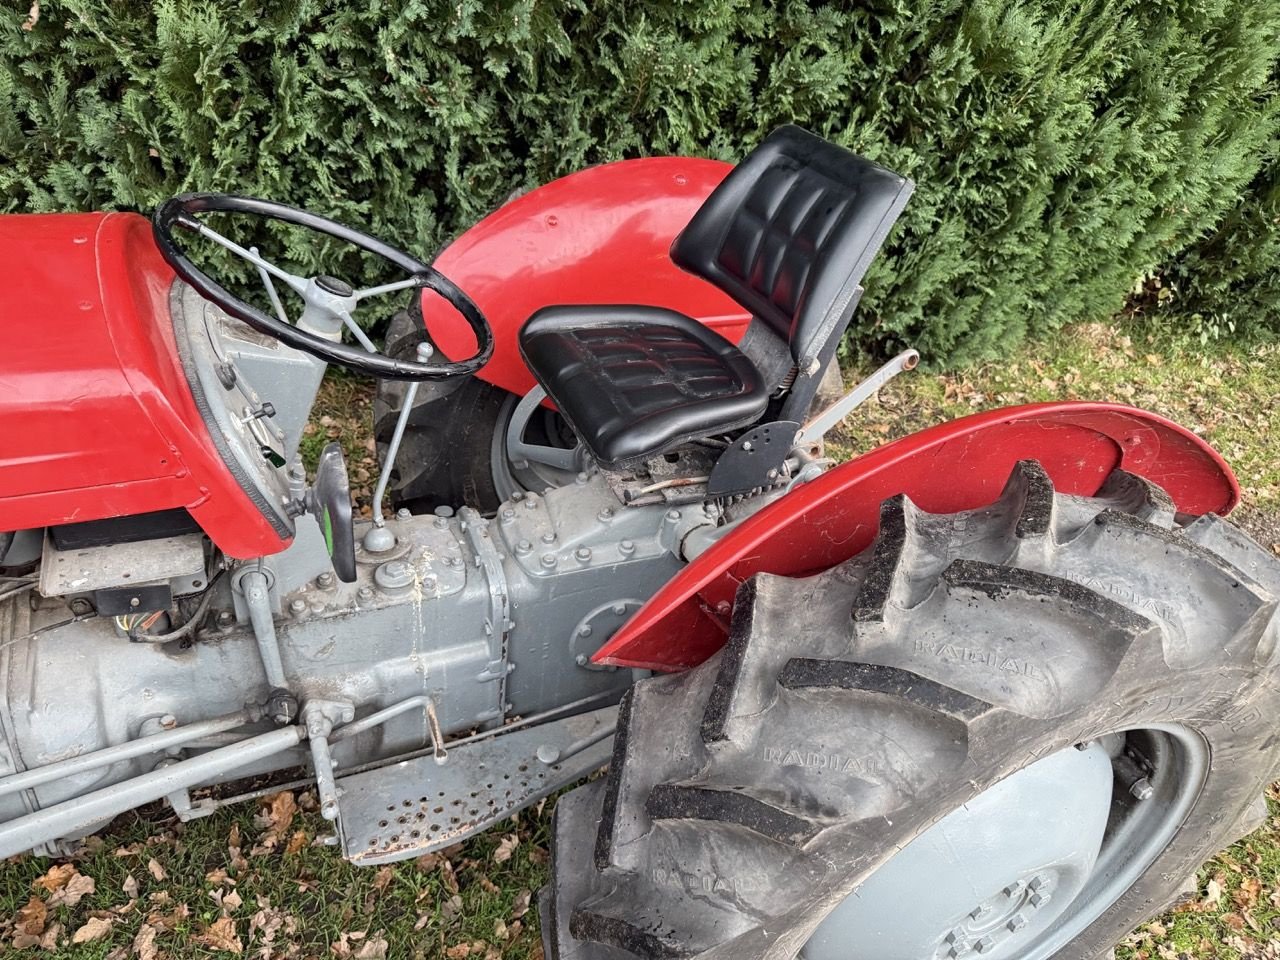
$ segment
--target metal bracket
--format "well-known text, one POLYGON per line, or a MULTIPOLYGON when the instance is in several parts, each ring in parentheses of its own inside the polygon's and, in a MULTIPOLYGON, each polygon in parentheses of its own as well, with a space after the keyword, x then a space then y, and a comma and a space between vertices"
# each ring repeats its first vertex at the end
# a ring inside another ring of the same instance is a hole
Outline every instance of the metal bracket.
POLYGON ((473 508, 463 507, 458 514, 461 525, 475 554, 476 564, 483 569, 489 587, 490 609, 485 624, 485 633, 490 639, 490 672, 498 668, 499 691, 497 707, 501 715, 506 709, 506 675, 514 667, 509 662, 507 646, 508 633, 514 625, 510 618, 510 593, 501 556, 490 534, 489 523, 473 508))
POLYGON ((800 424, 794 421, 775 421, 756 426, 730 444, 715 463, 707 483, 707 497, 721 497, 746 493, 771 486, 783 479, 783 466, 795 443, 800 424))

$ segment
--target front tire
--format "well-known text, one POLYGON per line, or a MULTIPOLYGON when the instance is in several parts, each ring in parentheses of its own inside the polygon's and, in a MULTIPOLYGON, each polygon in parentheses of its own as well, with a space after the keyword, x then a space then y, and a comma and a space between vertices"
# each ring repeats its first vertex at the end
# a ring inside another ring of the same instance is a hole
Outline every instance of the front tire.
POLYGON ((1212 515, 1179 527, 1167 495, 1136 477, 1116 472, 1095 498, 1057 495, 1039 465, 1023 462, 993 506, 951 515, 926 515, 901 496, 883 504, 878 541, 850 562, 805 580, 759 575, 740 588, 726 649, 694 671, 639 682, 623 703, 609 778, 563 797, 556 812, 552 885, 544 896, 544 935, 549 958, 827 957, 834 942, 849 960, 902 956, 1004 960, 1100 960, 1132 928, 1176 900, 1200 863, 1255 825, 1260 794, 1280 764, 1275 599, 1280 593, 1280 565, 1239 531, 1212 515), (1057 883, 1040 864, 976 855, 956 873, 975 890, 974 905, 928 908, 919 892, 949 883, 946 864, 901 882, 887 927, 847 906, 884 893, 875 886, 940 829, 970 830, 954 817, 1055 764, 1079 771, 1071 756, 1080 747, 1113 768, 1111 782, 1082 884, 1057 883), (923 928, 924 946, 894 932, 923 928))

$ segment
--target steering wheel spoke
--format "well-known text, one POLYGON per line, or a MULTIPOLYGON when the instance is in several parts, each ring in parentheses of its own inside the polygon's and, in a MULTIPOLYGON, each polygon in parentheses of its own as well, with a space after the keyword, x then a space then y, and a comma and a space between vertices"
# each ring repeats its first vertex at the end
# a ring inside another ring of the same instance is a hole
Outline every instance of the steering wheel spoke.
MULTIPOLYGON (((273 283, 269 272, 259 265, 258 272, 273 308, 281 322, 287 324, 291 323, 273 283)), ((249 249, 252 254, 258 256, 258 248, 252 245, 249 249)))
POLYGON ((492 330, 478 306, 449 279, 415 257, 366 234, 310 212, 260 199, 224 194, 187 194, 165 201, 153 215, 153 231, 158 248, 177 276, 227 313, 283 343, 349 369, 385 379, 408 381, 435 380, 475 373, 490 359, 494 345, 492 330), (302 227, 349 244, 388 262, 406 273, 406 279, 356 290, 334 277, 305 278, 286 272, 261 256, 256 247, 244 247, 201 222, 197 215, 208 212, 249 214, 302 227), (466 359, 434 361, 398 359, 383 354, 357 323, 351 312, 362 300, 378 295, 430 288, 451 304, 475 334, 478 346, 474 355, 466 359), (175 226, 201 235, 256 267, 275 313, 275 317, 237 297, 194 265, 172 235, 175 226), (299 294, 306 304, 297 324, 290 323, 273 278, 299 294), (360 346, 343 343, 332 336, 344 325, 360 346))
POLYGON ((423 286, 419 278, 412 277, 408 279, 357 290, 352 295, 357 302, 368 298, 423 286))

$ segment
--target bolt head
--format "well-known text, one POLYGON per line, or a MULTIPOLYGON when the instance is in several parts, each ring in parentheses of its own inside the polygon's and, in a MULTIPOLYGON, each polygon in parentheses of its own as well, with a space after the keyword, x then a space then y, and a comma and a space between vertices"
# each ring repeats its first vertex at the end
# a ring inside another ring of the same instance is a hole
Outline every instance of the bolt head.
POLYGON ((411 519, 412 513, 408 508, 402 507, 397 509, 395 515, 397 520, 404 521, 411 519))
POLYGON ((580 547, 575 552, 575 557, 580 561, 585 562, 591 560, 592 553, 590 549, 586 547, 580 547))
POLYGON ((1130 790, 1131 795, 1136 799, 1140 801, 1145 801, 1151 799, 1155 792, 1153 787, 1150 782, 1146 777, 1142 777, 1131 785, 1130 790))
POLYGON ((217 616, 217 623, 222 627, 228 626, 235 621, 234 614, 230 611, 222 611, 217 616))
POLYGON ((291 601, 289 606, 290 610, 293 614, 298 615, 305 613, 307 609, 307 605, 303 599, 299 598, 291 601))
POLYGON ((673 510, 668 511, 665 517, 666 520, 673 523, 680 520, 682 515, 679 510, 671 509, 673 510))
POLYGON ((361 586, 358 591, 358 595, 360 599, 367 600, 372 599, 374 592, 369 586, 361 586))
POLYGON ((635 551, 635 545, 633 541, 625 539, 620 542, 619 547, 620 552, 625 555, 629 555, 635 551))
POLYGON ((545 568, 554 568, 557 564, 557 559, 555 555, 550 553, 541 555, 540 564, 545 568))
POLYGON ((597 516, 601 522, 606 522, 612 519, 614 515, 613 509, 609 507, 605 507, 600 510, 597 516))
POLYGON ((589 637, 593 631, 591 625, 584 624, 578 628, 577 633, 579 637, 589 637))
POLYGON ((508 522, 513 521, 516 515, 514 508, 503 508, 501 515, 503 521, 508 522))
POLYGON ((327 588, 333 585, 335 578, 333 572, 324 572, 319 575, 316 581, 318 587, 327 588))

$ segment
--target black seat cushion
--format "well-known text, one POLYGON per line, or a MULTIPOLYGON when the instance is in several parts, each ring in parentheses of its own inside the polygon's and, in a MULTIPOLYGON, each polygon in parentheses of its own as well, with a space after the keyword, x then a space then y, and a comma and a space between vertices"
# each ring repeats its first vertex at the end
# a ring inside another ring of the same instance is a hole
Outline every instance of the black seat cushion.
POLYGON ((595 459, 606 466, 623 466, 651 458, 683 442, 748 425, 763 414, 769 395, 755 367, 734 345, 698 322, 675 311, 646 306, 612 305, 604 306, 552 306, 536 312, 520 331, 520 350, 531 371, 595 459))
POLYGON ((844 331, 850 320, 862 278, 913 190, 911 181, 875 163, 792 125, 777 128, 720 184, 673 243, 671 258, 686 270, 716 284, 786 341, 802 374, 810 371, 844 331))

